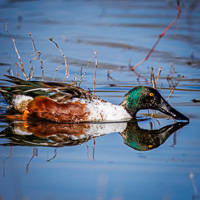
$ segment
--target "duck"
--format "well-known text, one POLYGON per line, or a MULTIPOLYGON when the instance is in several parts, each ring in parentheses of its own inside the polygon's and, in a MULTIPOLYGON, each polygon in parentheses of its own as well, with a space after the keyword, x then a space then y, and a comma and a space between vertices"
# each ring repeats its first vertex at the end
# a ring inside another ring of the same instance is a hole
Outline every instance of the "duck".
POLYGON ((189 122, 189 118, 172 107, 161 95, 156 89, 146 86, 139 86, 132 88, 129 92, 125 94, 123 101, 119 105, 115 105, 107 101, 102 99, 88 91, 76 86, 72 84, 55 82, 35 81, 25 80, 12 76, 5 76, 8 78, 3 80, 11 83, 11 85, 1 86, 0 88, 0 92, 9 106, 6 115, 8 119, 32 120, 30 119, 39 120, 46 120, 58 123, 64 123, 68 122, 72 123, 89 122, 109 122, 128 121, 136 118, 136 115, 139 110, 148 109, 158 110, 163 113, 177 120, 183 120, 189 122))

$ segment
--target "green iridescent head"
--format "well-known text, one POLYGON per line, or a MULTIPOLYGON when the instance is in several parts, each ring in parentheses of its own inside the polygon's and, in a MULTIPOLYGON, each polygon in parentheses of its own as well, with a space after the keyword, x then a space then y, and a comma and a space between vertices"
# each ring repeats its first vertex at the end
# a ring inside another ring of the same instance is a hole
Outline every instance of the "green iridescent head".
POLYGON ((168 104, 156 89, 150 87, 142 86, 138 86, 129 91, 125 96, 123 102, 119 105, 121 105, 128 111, 131 116, 135 117, 136 113, 140 110, 145 109, 149 109, 158 110, 176 119, 181 120, 185 120, 189 121, 189 119, 185 116, 176 110, 168 104))

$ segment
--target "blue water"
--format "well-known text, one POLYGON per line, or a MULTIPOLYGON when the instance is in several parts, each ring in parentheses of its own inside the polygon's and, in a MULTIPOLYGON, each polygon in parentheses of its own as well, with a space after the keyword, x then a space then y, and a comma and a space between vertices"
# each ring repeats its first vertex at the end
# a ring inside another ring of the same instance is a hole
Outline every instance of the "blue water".
MULTIPOLYGON (((167 89, 160 89, 161 93, 166 99, 170 92, 166 77, 173 71, 171 65, 175 67, 176 71, 175 78, 180 74, 184 77, 175 91, 168 102, 190 118, 190 123, 171 135, 161 146, 148 151, 136 151, 125 144, 122 137, 117 131, 104 135, 90 140, 77 146, 53 147, 47 147, 22 145, 5 146, 13 141, 8 138, 0 138, 0 199, 6 200, 15 199, 71 199, 123 200, 132 199, 187 199, 199 199, 200 169, 200 139, 199 134, 200 104, 191 102, 193 98, 200 99, 200 72, 199 63, 200 39, 199 35, 200 1, 181 1, 182 14, 179 21, 161 40, 149 60, 137 68, 137 72, 150 79, 151 68, 154 67, 156 72, 162 66, 161 76, 158 81, 158 87, 167 89), (188 175, 193 174, 193 179, 188 175)), ((62 49, 68 61, 69 81, 80 80, 81 66, 83 71, 87 70, 80 87, 93 90, 94 64, 94 53, 96 49, 99 66, 97 70, 96 95, 115 104, 120 103, 124 94, 132 87, 147 84, 144 79, 138 77, 128 70, 129 59, 133 65, 144 58, 147 53, 165 27, 171 22, 176 15, 176 1, 144 0, 140 1, 88 0, 68 1, 64 0, 52 1, 27 1, 1 0, 0 5, 0 78, 9 71, 16 76, 16 66, 17 56, 13 47, 13 43, 5 30, 5 25, 7 20, 9 32, 15 39, 27 73, 29 72, 29 62, 32 58, 36 80, 41 78, 40 62, 36 59, 28 32, 32 33, 37 48, 44 62, 45 80, 52 80, 55 74, 56 67, 61 66, 56 74, 56 81, 63 81, 65 71, 64 60, 59 51, 48 39, 52 36, 62 49), (113 79, 106 78, 109 70, 113 79)), ((1 97, 0 102, 1 114, 5 112, 6 104, 1 97)), ((0 122, 0 130, 2 131, 9 125, 4 122, 0 122)), ((151 120, 147 120, 142 123, 143 127, 148 127, 151 120)), ((173 123, 173 120, 165 120, 169 123, 173 123)), ((21 71, 19 77, 23 77, 21 71)))

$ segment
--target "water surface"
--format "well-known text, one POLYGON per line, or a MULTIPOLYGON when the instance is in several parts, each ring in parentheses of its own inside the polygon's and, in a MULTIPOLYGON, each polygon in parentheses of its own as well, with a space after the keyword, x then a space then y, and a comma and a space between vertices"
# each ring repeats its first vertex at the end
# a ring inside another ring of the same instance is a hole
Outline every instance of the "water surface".
MULTIPOLYGON (((141 129, 149 129, 153 126, 156 130, 175 122, 170 119, 159 119, 160 125, 156 119, 149 119, 139 122, 139 132, 136 125, 128 129, 137 134, 130 138, 135 142, 132 147, 126 143, 127 132, 120 133, 113 124, 108 132, 83 139, 80 143, 69 143, 59 147, 50 145, 44 146, 49 139, 42 136, 31 144, 29 138, 13 137, 13 130, 4 130, 10 125, 4 121, 0 123, 1 136, 0 141, 0 199, 7 199, 125 199, 198 199, 200 179, 200 141, 199 134, 200 104, 191 100, 200 98, 200 63, 199 59, 200 45, 199 29, 200 15, 200 0, 181 1, 182 14, 177 24, 170 29, 147 61, 135 70, 146 79, 137 76, 129 70, 129 66, 134 64, 144 58, 162 31, 176 16, 176 1, 145 0, 139 1, 88 0, 68 1, 64 0, 52 1, 27 1, 1 0, 0 5, 0 74, 2 79, 4 74, 12 73, 16 75, 16 65, 17 57, 11 40, 4 27, 7 22, 9 32, 15 39, 27 73, 32 59, 34 70, 34 78, 41 80, 40 60, 36 60, 28 32, 32 33, 37 49, 41 53, 41 57, 44 62, 45 79, 63 81, 65 71, 64 60, 60 52, 48 38, 53 38, 59 45, 67 58, 69 74, 68 81, 80 80, 81 74, 87 71, 81 83, 81 87, 92 90, 93 86, 95 60, 93 52, 97 51, 98 65, 96 83, 96 95, 115 104, 120 103, 125 93, 131 88, 138 85, 150 85, 150 74, 153 66, 156 73, 162 67, 161 75, 158 80, 157 86, 163 96, 167 98, 170 92, 169 87, 172 82, 166 77, 172 77, 173 83, 183 76, 172 96, 169 100, 171 104, 190 118, 190 123, 172 133, 162 135, 163 143, 154 147, 145 136, 142 140, 149 148, 138 148, 140 135, 144 133, 141 129), (55 76, 56 67, 59 68, 55 76)), ((5 112, 6 104, 1 97, 0 104, 1 114, 5 112)), ((21 71, 19 77, 23 77, 21 71)), ((124 124, 125 129, 128 124, 124 124)))

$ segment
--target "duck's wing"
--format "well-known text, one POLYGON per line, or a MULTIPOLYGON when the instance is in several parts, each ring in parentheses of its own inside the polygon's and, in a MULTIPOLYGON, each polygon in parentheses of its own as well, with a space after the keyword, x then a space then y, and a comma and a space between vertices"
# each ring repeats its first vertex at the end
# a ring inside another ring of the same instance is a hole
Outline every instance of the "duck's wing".
POLYGON ((0 89, 1 94, 2 94, 6 101, 10 104, 12 103, 12 99, 17 95, 23 95, 33 97, 33 98, 37 96, 47 96, 52 99, 56 101, 64 103, 66 101, 73 98, 83 98, 87 99, 96 98, 90 92, 76 86, 70 84, 64 83, 52 82, 32 81, 28 81, 18 78, 11 76, 6 76, 8 79, 3 80, 14 84, 7 86, 1 86, 0 89))

